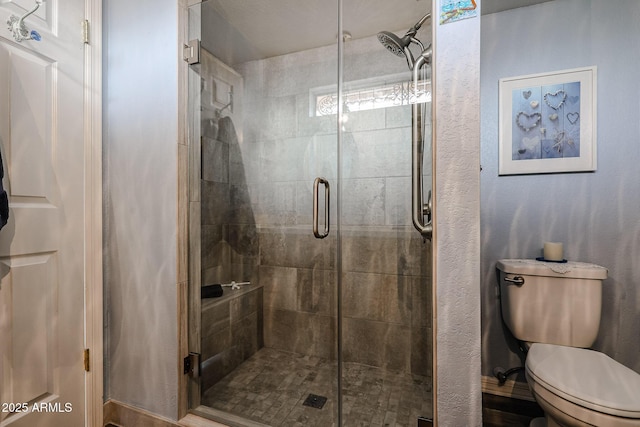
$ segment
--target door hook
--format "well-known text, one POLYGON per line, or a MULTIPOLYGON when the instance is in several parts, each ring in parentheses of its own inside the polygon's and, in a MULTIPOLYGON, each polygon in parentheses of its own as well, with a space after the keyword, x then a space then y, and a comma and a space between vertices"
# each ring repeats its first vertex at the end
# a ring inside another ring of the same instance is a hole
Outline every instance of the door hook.
POLYGON ((29 31, 29 30, 24 23, 24 19, 35 12, 41 5, 44 0, 35 0, 35 6, 29 11, 19 17, 16 15, 11 15, 7 21, 8 29, 12 32, 15 42, 21 42, 24 40, 30 40, 41 41, 41 36, 37 31, 33 30, 29 31))

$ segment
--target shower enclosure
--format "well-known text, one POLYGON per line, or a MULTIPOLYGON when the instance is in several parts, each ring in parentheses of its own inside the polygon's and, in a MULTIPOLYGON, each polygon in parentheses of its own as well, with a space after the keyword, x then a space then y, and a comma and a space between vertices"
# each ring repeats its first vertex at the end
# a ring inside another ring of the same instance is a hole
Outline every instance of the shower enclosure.
POLYGON ((190 250, 189 348, 198 366, 190 382, 190 410, 229 425, 312 426, 413 425, 432 416, 431 250, 428 201, 431 187, 431 160, 430 3, 412 0, 361 1, 209 0, 189 7, 190 56, 189 83, 189 222, 190 250))

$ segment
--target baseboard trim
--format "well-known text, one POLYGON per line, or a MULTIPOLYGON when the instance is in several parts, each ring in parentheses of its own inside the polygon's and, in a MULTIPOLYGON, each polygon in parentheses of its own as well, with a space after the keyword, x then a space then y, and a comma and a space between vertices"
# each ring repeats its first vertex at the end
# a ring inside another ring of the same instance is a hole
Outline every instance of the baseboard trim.
POLYGON ((104 418, 103 425, 111 424, 123 427, 136 427, 140 426, 149 427, 180 427, 177 423, 142 409, 134 407, 124 403, 110 399, 104 403, 104 418))
POLYGON ((504 384, 500 384, 497 378, 489 376, 483 376, 481 381, 482 387, 482 392, 495 395, 517 399, 531 401, 535 401, 535 400, 526 383, 512 380, 507 380, 504 384))

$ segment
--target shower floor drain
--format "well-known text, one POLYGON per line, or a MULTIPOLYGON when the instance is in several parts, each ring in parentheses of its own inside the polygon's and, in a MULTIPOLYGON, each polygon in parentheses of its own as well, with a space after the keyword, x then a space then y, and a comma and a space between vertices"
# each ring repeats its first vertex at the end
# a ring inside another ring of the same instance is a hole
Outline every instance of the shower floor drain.
POLYGON ((327 400, 327 397, 317 395, 313 394, 309 394, 308 396, 303 403, 304 406, 309 406, 318 409, 322 409, 322 408, 325 404, 327 400))

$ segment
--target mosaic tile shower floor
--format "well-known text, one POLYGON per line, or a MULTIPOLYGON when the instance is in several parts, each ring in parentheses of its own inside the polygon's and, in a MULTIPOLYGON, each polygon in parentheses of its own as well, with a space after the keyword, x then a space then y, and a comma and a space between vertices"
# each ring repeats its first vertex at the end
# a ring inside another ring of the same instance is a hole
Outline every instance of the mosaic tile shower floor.
MULTIPOLYGON (((316 357, 303 356, 264 347, 223 379, 203 393, 201 404, 275 427, 308 426, 326 427, 335 426, 334 420, 337 409, 336 400, 336 362, 316 357), (321 410, 301 405, 310 393, 329 398, 321 410)), ((418 416, 431 416, 432 407, 431 380, 426 377, 387 371, 383 369, 354 363, 346 363, 343 369, 344 426, 416 426, 418 416)))

